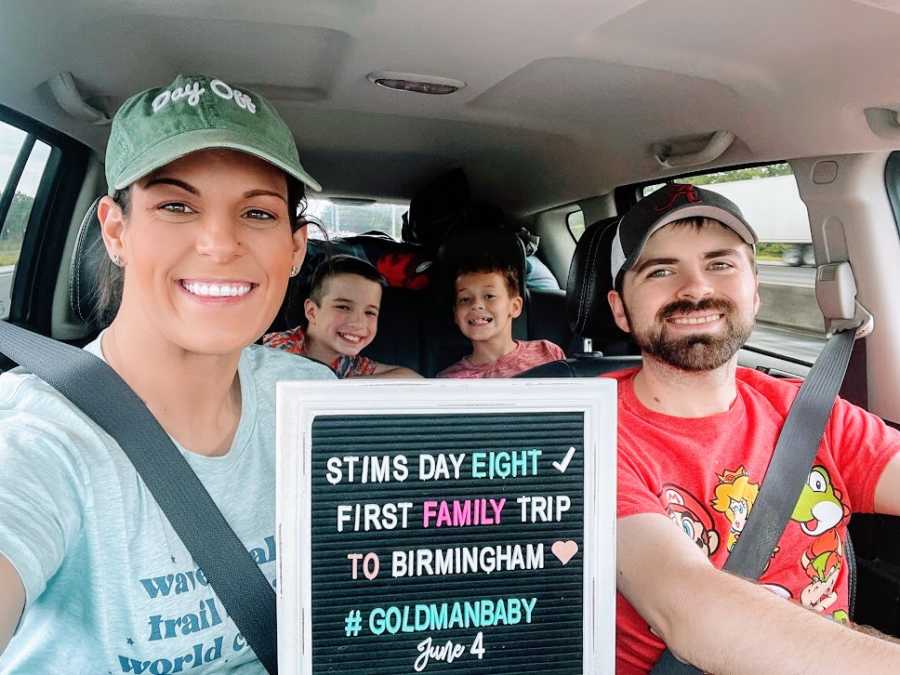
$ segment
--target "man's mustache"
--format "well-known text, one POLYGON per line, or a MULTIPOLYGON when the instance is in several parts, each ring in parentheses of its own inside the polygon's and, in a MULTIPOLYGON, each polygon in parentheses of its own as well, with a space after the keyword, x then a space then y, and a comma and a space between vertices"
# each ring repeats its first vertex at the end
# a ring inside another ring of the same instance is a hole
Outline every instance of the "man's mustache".
POLYGON ((717 311, 725 314, 729 314, 733 312, 735 308, 734 304, 729 300, 722 298, 707 298, 695 303, 687 300, 678 300, 664 306, 657 312, 657 319, 661 322, 674 315, 702 311, 717 311))

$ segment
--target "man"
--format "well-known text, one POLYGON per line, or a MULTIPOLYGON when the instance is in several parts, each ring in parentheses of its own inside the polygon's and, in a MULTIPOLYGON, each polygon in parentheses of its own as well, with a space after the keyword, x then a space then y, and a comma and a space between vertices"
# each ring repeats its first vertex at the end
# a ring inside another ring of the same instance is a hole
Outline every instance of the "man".
POLYGON ((712 673, 895 672, 900 665, 900 646, 841 626, 848 618, 848 570, 843 558, 847 522, 852 511, 900 514, 900 434, 861 409, 839 400, 834 406, 808 480, 778 546, 758 584, 720 571, 749 517, 781 429, 800 384, 737 367, 737 353, 751 333, 759 302, 755 262, 755 233, 734 204, 715 193, 688 185, 669 185, 643 199, 619 223, 611 258, 614 289, 607 295, 617 326, 631 334, 643 353, 642 367, 614 374, 619 382, 617 573, 617 674, 641 673, 649 671, 667 646, 680 658, 712 673), (673 527, 673 496, 713 522, 701 545, 694 528, 673 527))

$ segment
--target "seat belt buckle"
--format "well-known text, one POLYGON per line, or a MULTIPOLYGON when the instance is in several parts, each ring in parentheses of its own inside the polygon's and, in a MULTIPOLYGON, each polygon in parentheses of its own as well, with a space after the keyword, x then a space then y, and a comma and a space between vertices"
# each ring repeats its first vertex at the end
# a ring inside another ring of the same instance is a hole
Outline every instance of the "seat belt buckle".
POLYGON ((874 317, 858 299, 857 288, 852 269, 848 261, 820 264, 816 272, 815 288, 817 302, 824 316, 826 333, 829 337, 835 333, 853 329, 857 339, 870 335, 874 327, 874 317))

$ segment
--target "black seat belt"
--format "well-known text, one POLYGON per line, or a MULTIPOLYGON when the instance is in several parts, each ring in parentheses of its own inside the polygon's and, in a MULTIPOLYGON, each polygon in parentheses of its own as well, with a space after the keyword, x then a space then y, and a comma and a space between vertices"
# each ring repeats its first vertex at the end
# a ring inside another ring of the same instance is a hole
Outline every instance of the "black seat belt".
MULTIPOLYGON (((749 579, 757 579, 765 569, 782 535, 812 468, 826 424, 839 391, 851 356, 855 335, 855 327, 834 334, 828 341, 813 365, 790 408, 755 502, 742 532, 722 569, 749 579)), ((702 672, 693 666, 680 661, 667 649, 651 671, 651 675, 688 675, 702 672)))
POLYGON ((245 639, 270 675, 277 673, 276 600, 274 590, 246 548, 234 532, 184 457, 135 392, 102 360, 83 350, 0 321, 0 352, 39 377, 57 390, 112 437, 124 451, 210 584, 245 639))

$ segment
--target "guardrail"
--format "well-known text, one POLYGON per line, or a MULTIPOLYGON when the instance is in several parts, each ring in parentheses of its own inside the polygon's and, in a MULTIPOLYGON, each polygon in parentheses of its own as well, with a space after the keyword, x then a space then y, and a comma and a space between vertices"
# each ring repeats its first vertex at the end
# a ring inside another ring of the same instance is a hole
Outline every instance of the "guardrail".
POLYGON ((758 320, 777 325, 807 331, 817 332, 824 334, 824 325, 823 318, 815 297, 815 289, 808 287, 761 283, 759 289, 761 304, 758 320))

